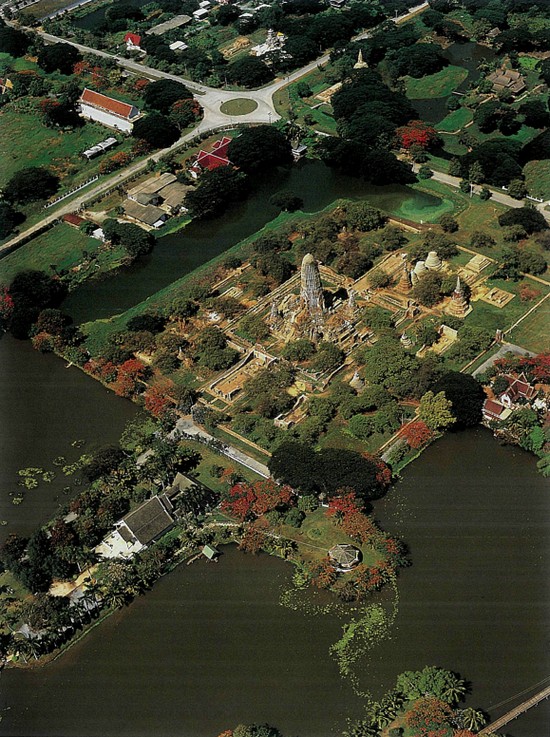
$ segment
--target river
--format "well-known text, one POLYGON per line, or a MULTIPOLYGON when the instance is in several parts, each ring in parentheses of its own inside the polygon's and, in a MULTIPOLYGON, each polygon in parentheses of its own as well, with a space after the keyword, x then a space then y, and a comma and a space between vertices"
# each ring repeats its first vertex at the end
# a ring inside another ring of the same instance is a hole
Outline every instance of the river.
MULTIPOLYGON (((217 566, 201 561, 190 567, 182 566, 158 583, 153 590, 107 620, 56 662, 36 671, 4 670, 0 708, 10 707, 0 725, 0 734, 8 736, 77 737, 86 735, 211 737, 241 721, 267 721, 278 725, 286 735, 326 737, 342 732, 346 717, 359 718, 363 707, 347 682, 342 681, 327 649, 338 639, 341 624, 336 617, 312 618, 277 605, 281 591, 290 581, 291 565, 266 557, 247 557, 229 548, 217 566)), ((517 449, 502 447, 482 429, 443 437, 406 471, 403 479, 375 509, 385 529, 400 536, 410 545, 414 564, 399 577, 399 609, 391 639, 380 644, 360 666, 359 681, 377 695, 392 685, 399 671, 431 664, 454 669, 473 682, 472 704, 489 708, 543 679, 550 672, 546 639, 550 600, 548 581, 550 504, 544 479, 537 474, 533 457, 517 449)), ((38 355, 29 345, 4 336, 0 343, 4 377, 0 399, 2 420, 2 518, 9 522, 1 531, 27 533, 48 519, 68 497, 62 491, 71 482, 60 475, 51 485, 28 492, 22 505, 13 507, 6 493, 16 489, 16 470, 27 465, 50 467, 54 456, 63 455, 70 461, 94 445, 114 441, 136 408, 53 356, 38 355), (87 441, 81 450, 70 445, 77 438, 87 441)), ((266 178, 249 200, 217 220, 193 224, 182 232, 162 238, 150 259, 112 279, 86 285, 72 294, 64 305, 78 321, 107 316, 126 308, 249 235, 275 215, 267 200, 273 191, 292 188, 304 197, 306 210, 317 210, 339 196, 362 197, 387 210, 399 211, 407 202, 418 211, 432 212, 438 201, 405 188, 371 188, 359 180, 337 176, 315 161, 266 178)), ((541 704, 507 730, 517 737, 543 737, 550 717, 547 704, 541 704)))
POLYGON ((365 199, 373 205, 387 212, 407 217, 429 220, 438 212, 442 201, 438 197, 403 186, 393 185, 378 187, 366 183, 358 178, 338 174, 321 162, 309 160, 301 162, 289 169, 267 173, 253 182, 251 194, 246 200, 219 217, 209 220, 192 222, 181 231, 161 237, 151 255, 132 266, 100 281, 89 282, 70 294, 64 304, 64 309, 72 315, 76 322, 84 322, 111 316, 127 309, 260 229, 278 214, 278 210, 269 203, 270 196, 276 191, 291 190, 303 198, 305 212, 315 212, 327 206, 339 198, 365 199))
MULTIPOLYGON (((228 547, 217 566, 203 561, 180 567, 156 585, 155 589, 106 621, 55 663, 34 671, 4 671, 2 705, 11 707, 0 727, 1 735, 76 737, 82 735, 211 737, 240 722, 267 721, 278 726, 286 736, 327 737, 340 733, 347 717, 360 718, 363 703, 340 677, 327 649, 340 636, 337 617, 312 617, 278 606, 279 593, 290 582, 290 564, 263 556, 253 558, 228 547)), ((408 540, 414 563, 399 576, 399 612, 390 639, 377 646, 358 669, 361 685, 378 695, 393 684, 399 671, 433 664, 458 671, 474 685, 470 705, 491 707, 549 676, 546 642, 550 597, 547 576, 550 559, 548 535, 550 508, 545 480, 537 474, 532 457, 517 449, 500 446, 485 429, 445 436, 422 455, 383 501, 376 503, 376 514, 386 528, 408 540)), ((516 737, 541 737, 547 732, 550 710, 544 702, 506 729, 516 737)), ((492 711, 493 718, 506 711, 507 705, 492 711)))

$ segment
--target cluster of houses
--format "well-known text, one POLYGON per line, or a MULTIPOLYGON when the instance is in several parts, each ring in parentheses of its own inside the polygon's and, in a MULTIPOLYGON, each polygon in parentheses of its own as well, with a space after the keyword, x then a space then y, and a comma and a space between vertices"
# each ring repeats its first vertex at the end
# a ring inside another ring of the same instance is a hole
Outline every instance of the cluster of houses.
POLYGON ((509 385, 504 391, 494 398, 487 398, 484 402, 482 411, 484 421, 487 423, 498 421, 505 421, 512 413, 515 409, 528 406, 536 410, 546 410, 546 401, 544 397, 540 397, 538 389, 529 382, 524 373, 516 377, 505 375, 503 377, 509 381, 509 385))
POLYGON ((526 84, 525 79, 521 73, 515 70, 502 67, 491 74, 487 76, 487 80, 493 84, 493 92, 497 94, 506 91, 510 92, 514 96, 518 95, 526 89, 526 84))
POLYGON ((125 215, 139 224, 157 229, 163 225, 169 217, 186 211, 184 204, 185 195, 191 187, 178 181, 176 176, 171 173, 164 173, 159 176, 155 175, 129 190, 123 205, 125 215))

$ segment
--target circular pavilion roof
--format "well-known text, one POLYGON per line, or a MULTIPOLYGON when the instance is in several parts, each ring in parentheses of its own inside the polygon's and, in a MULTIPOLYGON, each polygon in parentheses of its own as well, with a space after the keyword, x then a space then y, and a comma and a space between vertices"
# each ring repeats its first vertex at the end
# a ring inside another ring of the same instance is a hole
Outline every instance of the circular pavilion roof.
POLYGON ((329 559, 339 568, 349 570, 359 563, 360 559, 360 553, 359 549, 352 545, 348 544, 338 544, 329 550, 329 559))

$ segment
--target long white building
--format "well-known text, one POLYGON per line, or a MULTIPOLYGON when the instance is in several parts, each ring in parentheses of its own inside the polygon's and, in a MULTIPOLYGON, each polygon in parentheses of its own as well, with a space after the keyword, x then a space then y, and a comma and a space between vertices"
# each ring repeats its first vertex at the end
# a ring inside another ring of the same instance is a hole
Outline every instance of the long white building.
POLYGON ((79 100, 79 112, 82 117, 98 122, 108 127, 128 133, 131 133, 134 123, 141 115, 139 109, 132 105, 120 101, 89 89, 85 87, 79 100))

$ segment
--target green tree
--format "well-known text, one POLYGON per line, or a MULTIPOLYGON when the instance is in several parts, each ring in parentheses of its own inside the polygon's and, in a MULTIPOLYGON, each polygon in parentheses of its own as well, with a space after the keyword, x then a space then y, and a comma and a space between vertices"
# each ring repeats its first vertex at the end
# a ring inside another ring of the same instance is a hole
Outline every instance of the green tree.
POLYGON ((221 167, 212 171, 205 171, 201 176, 196 188, 187 192, 184 202, 193 217, 199 219, 208 218, 220 214, 232 203, 242 200, 248 191, 248 183, 246 174, 235 170, 229 167, 221 167))
POLYGON ((37 65, 46 72, 50 73, 57 71, 67 75, 72 74, 74 65, 82 59, 80 52, 72 45, 65 43, 54 43, 56 44, 45 45, 40 48, 37 55, 37 65))
POLYGON ((6 202, 0 202, 0 239, 2 239, 9 235, 15 228, 19 224, 25 219, 23 214, 15 210, 11 205, 6 202))
POLYGON ((291 146, 284 134, 275 127, 263 125, 242 130, 239 136, 233 139, 228 148, 228 157, 230 161, 246 172, 258 171, 278 166, 285 166, 292 162, 291 146))
POLYGON ((29 167, 18 171, 7 182, 4 187, 4 199, 11 203, 19 203, 24 204, 34 201, 47 198, 52 195, 57 191, 59 184, 59 178, 48 170, 41 167, 29 167))
POLYGON ((452 403, 446 398, 445 393, 441 391, 435 394, 431 391, 429 391, 421 397, 418 413, 418 417, 432 430, 438 430, 454 424, 455 418, 451 411, 452 407, 452 403))
POLYGON ((174 104, 178 101, 192 99, 193 96, 190 90, 184 85, 177 81, 169 79, 162 79, 157 81, 151 82, 145 87, 143 95, 147 109, 151 110, 155 110, 165 115, 167 115, 174 104))
POLYGON ((232 83, 248 88, 252 88, 264 85, 272 79, 273 75, 268 66, 257 57, 249 56, 243 56, 230 64, 227 68, 227 75, 232 83))
POLYGON ((153 112, 148 115, 138 119, 134 124, 132 134, 135 138, 143 140, 153 148, 165 148, 170 146, 178 140, 179 136, 179 128, 166 116, 156 112, 153 112))
POLYGON ((474 426, 481 421, 481 411, 485 396, 482 386, 472 375, 451 371, 443 375, 433 386, 433 392, 443 392, 452 405, 453 414, 456 420, 455 425, 457 429, 474 426))

